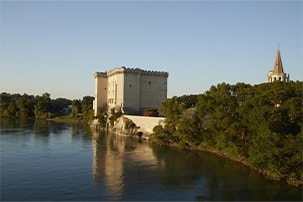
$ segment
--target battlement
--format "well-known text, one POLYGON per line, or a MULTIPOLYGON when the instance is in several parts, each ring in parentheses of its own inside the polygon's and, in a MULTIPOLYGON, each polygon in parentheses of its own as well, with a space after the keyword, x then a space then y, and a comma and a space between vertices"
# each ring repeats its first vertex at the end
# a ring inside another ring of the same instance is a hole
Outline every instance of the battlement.
POLYGON ((143 70, 139 68, 126 68, 124 72, 126 73, 137 74, 145 75, 156 76, 161 76, 168 77, 168 72, 162 71, 157 71, 147 70, 143 70))
POLYGON ((107 78, 107 72, 97 72, 94 74, 94 78, 101 77, 103 78, 107 78))
POLYGON ((144 75, 155 76, 159 76, 168 77, 168 72, 163 71, 159 71, 143 70, 139 68, 127 68, 123 66, 122 67, 116 68, 112 70, 110 70, 107 74, 108 77, 111 76, 118 74, 137 74, 144 75))

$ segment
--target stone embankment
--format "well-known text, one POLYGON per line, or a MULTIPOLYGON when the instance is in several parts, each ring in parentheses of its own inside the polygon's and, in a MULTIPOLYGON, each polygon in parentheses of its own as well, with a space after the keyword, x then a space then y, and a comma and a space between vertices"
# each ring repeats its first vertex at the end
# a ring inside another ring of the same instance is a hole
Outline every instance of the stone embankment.
POLYGON ((153 133, 153 128, 158 125, 164 124, 165 117, 156 117, 142 116, 124 115, 124 117, 130 120, 138 127, 139 127, 139 131, 141 131, 145 133, 149 133, 149 134, 153 133))
MULTIPOLYGON (((123 115, 117 119, 114 124, 114 125, 109 127, 108 130, 112 131, 121 135, 130 136, 136 136, 140 137, 144 139, 149 139, 150 134, 154 133, 153 132, 153 128, 158 125, 163 125, 164 123, 164 117, 155 117, 141 116, 127 115, 123 115)), ((97 129, 99 129, 98 121, 94 120, 91 124, 91 126, 97 129)))

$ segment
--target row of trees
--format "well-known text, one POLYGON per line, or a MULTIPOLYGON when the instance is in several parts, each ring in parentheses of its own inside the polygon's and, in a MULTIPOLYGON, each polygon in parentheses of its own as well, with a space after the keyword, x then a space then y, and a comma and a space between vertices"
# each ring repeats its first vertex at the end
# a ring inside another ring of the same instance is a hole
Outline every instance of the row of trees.
POLYGON ((78 117, 86 119, 93 119, 93 103, 94 97, 88 96, 84 96, 82 100, 71 100, 63 98, 51 99, 49 93, 44 93, 42 96, 38 95, 36 96, 24 94, 23 95, 17 94, 11 94, 4 92, 0 94, 0 118, 36 118, 40 119, 51 118, 64 115, 70 115, 75 118, 78 117))
POLYGON ((303 110, 303 91, 302 93, 303 82, 273 82, 253 86, 248 84, 240 83, 233 85, 222 83, 212 87, 203 94, 178 97, 174 97, 165 101, 159 108, 159 112, 167 117, 164 126, 156 126, 152 137, 157 141, 165 143, 216 151, 221 153, 231 158, 244 161, 252 167, 264 172, 271 177, 279 179, 283 178, 293 182, 303 182, 302 160, 303 146, 302 114, 303 110))

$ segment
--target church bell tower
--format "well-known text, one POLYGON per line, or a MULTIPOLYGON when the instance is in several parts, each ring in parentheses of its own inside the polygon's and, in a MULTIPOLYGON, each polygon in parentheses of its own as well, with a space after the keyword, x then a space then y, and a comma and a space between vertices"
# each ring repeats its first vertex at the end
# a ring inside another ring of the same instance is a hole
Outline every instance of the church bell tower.
POLYGON ((273 82, 277 80, 287 82, 289 82, 289 74, 284 73, 282 61, 281 58, 280 49, 278 46, 278 50, 277 52, 275 61, 273 70, 270 70, 268 73, 268 82, 272 83, 273 82))

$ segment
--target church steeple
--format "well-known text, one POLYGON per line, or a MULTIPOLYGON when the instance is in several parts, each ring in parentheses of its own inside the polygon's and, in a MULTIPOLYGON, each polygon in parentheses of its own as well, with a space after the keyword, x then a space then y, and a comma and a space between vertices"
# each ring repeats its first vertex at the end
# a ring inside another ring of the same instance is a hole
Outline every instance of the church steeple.
POLYGON ((280 48, 279 46, 276 55, 274 66, 273 70, 270 70, 268 74, 268 82, 272 82, 277 80, 287 82, 289 81, 289 75, 288 75, 285 73, 284 73, 282 61, 280 52, 280 48))
POLYGON ((280 49, 279 47, 277 52, 275 61, 274 66, 273 73, 275 74, 284 73, 283 68, 281 57, 280 53, 280 49))

